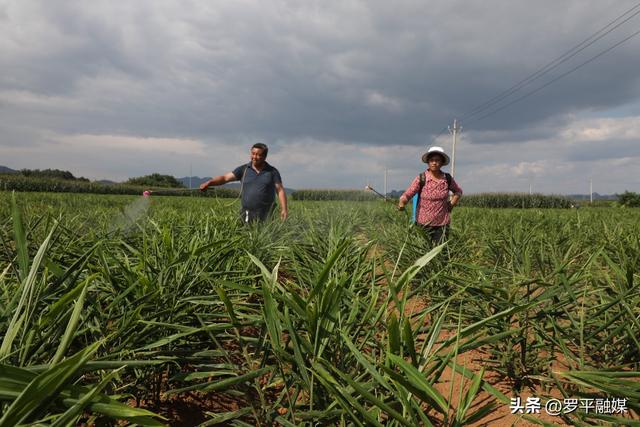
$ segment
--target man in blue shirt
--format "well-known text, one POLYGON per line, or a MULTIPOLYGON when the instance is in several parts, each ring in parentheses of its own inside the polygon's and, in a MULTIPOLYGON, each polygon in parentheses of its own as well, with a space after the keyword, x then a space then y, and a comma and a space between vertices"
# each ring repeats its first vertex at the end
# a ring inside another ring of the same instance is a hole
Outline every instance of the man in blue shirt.
POLYGON ((200 190, 204 191, 210 186, 222 185, 228 182, 241 181, 241 220, 246 223, 258 220, 263 221, 267 219, 275 207, 275 196, 277 192, 280 208, 280 216, 283 221, 288 217, 287 200, 281 177, 278 170, 266 162, 268 147, 261 143, 255 143, 251 149, 251 162, 238 167, 231 172, 215 177, 200 185, 200 190))

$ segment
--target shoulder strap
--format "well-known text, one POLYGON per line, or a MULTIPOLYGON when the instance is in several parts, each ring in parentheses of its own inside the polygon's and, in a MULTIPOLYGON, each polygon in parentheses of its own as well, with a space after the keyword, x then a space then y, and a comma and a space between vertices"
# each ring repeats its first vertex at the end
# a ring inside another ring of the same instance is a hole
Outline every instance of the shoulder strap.
POLYGON ((421 172, 419 176, 419 187, 418 194, 420 194, 426 182, 426 177, 424 172, 421 172))
POLYGON ((445 172, 445 176, 447 183, 447 189, 449 190, 451 187, 452 180, 452 176, 448 173, 445 172))

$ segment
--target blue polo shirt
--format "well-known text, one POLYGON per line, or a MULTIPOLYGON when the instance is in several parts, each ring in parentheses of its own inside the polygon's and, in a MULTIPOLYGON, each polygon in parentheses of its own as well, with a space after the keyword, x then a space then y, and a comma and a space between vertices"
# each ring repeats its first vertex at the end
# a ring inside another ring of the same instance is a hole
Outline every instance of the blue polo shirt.
POLYGON ((275 200, 275 185, 282 182, 280 174, 278 170, 272 166, 266 163, 263 169, 259 172, 252 168, 250 164, 241 165, 232 171, 235 177, 242 182, 242 192, 241 203, 243 209, 252 210, 260 210, 271 209, 275 200))

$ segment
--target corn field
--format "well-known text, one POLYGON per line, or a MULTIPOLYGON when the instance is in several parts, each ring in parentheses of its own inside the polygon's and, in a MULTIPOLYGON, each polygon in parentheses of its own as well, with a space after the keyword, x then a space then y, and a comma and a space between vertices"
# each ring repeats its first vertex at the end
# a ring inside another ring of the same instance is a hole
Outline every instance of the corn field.
POLYGON ((350 190, 304 189, 293 191, 291 196, 293 200, 300 201, 333 201, 337 200, 350 201, 371 201, 376 200, 378 196, 369 192, 354 189, 350 190))
POLYGON ((531 194, 523 193, 481 193, 467 196, 460 200, 461 206, 492 208, 521 208, 525 209, 532 208, 542 209, 547 208, 569 208, 574 204, 569 198, 557 195, 531 194))
POLYGON ((497 425, 640 425, 640 286, 640 212, 634 209, 540 210, 456 208, 449 243, 434 247, 410 225, 409 216, 379 201, 357 203, 293 201, 289 221, 242 227, 237 220, 237 200, 180 197, 168 198, 0 192, 0 334, 0 425, 227 425, 454 426, 491 424, 492 415, 506 412, 497 425), (577 410, 553 416, 508 413, 511 399, 529 396, 550 399, 625 399, 627 412, 615 413, 577 410))

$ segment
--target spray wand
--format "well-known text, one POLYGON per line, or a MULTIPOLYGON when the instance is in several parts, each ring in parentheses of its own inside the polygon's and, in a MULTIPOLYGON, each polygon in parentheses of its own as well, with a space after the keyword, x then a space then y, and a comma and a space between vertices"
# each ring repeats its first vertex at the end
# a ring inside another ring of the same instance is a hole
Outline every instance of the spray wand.
POLYGON ((386 200, 387 200, 386 196, 385 196, 376 190, 372 187, 368 185, 365 186, 365 191, 370 191, 381 197, 386 200))
POLYGON ((203 191, 198 189, 180 188, 165 188, 167 189, 155 190, 144 190, 142 194, 144 197, 148 197, 152 195, 153 193, 180 192, 192 192, 199 191, 203 191))

